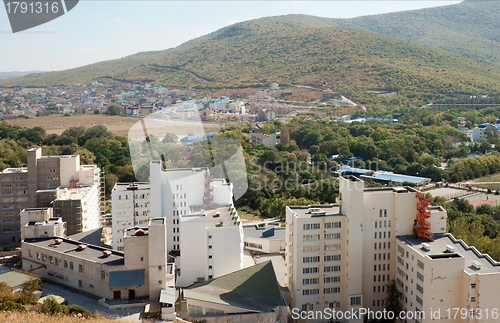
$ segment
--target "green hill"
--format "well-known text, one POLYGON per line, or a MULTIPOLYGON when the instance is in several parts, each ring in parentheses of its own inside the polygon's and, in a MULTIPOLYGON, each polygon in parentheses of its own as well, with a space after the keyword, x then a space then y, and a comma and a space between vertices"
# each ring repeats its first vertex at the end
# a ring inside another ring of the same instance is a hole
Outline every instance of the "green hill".
POLYGON ((490 1, 465 1, 459 4, 416 10, 360 17, 349 19, 339 19, 325 18, 303 15, 291 15, 262 18, 240 24, 253 28, 287 28, 342 27, 364 29, 415 42, 432 47, 445 50, 462 56, 500 65, 500 0, 492 0, 490 1))
POLYGON ((432 93, 460 92, 458 93, 500 92, 500 66, 483 63, 407 41, 367 31, 341 28, 273 29, 275 28, 247 29, 237 25, 225 30, 211 40, 199 44, 187 50, 173 54, 165 58, 146 65, 140 65, 114 77, 124 80, 159 83, 171 87, 189 84, 199 88, 208 88, 262 86, 274 82, 282 84, 293 83, 309 84, 320 86, 326 83, 333 88, 358 96, 367 89, 378 88, 409 92, 432 93))
POLYGON ((456 5, 348 19, 334 19, 300 15, 290 15, 257 19, 228 26, 208 35, 187 42, 176 48, 163 51, 141 53, 120 59, 102 62, 66 71, 36 74, 0 81, 0 86, 39 86, 82 83, 105 77, 112 77, 124 81, 160 83, 167 86, 184 86, 189 83, 200 88, 257 86, 273 82, 287 83, 291 82, 317 84, 329 83, 336 89, 353 92, 359 92, 367 88, 403 89, 409 92, 415 91, 428 93, 459 92, 489 92, 498 90, 498 66, 490 66, 476 62, 472 59, 500 65, 500 19, 500 1, 467 1, 456 5), (334 28, 331 26, 365 29, 412 41, 413 43, 365 31, 334 28), (448 52, 427 48, 416 43, 442 49, 448 52), (455 55, 473 58, 468 60, 455 55))

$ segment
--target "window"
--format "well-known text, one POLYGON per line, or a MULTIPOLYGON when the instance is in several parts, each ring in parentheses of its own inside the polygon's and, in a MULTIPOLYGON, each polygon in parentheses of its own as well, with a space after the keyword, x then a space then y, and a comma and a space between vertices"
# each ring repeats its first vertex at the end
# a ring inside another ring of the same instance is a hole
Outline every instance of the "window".
POLYGON ((306 279, 303 279, 303 285, 318 284, 319 284, 319 278, 310 278, 306 279))
POLYGON ((416 288, 419 292, 423 294, 423 287, 421 286, 417 283, 416 286, 417 284, 416 288))
POLYGON ((351 297, 350 302, 352 307, 353 306, 360 306, 361 304, 361 297, 359 296, 355 297, 351 297))
POLYGON ((79 264, 79 272, 83 272, 83 265, 81 264, 79 264))
POLYGON ((94 287, 94 285, 90 284, 89 283, 89 288, 93 289, 94 287))
POLYGON ((324 250, 326 251, 339 250, 341 249, 341 245, 339 244, 327 244, 329 245, 324 245, 324 250))
POLYGON ((329 256, 324 256, 324 260, 325 262, 330 261, 340 261, 341 259, 341 255, 327 255, 329 256))
POLYGON ((158 266, 158 270, 161 271, 162 270, 162 266, 158 266))
POLYGON ((314 223, 312 224, 303 224, 303 230, 311 230, 320 229, 320 224, 318 223, 314 223))
POLYGON ((325 240, 340 239, 341 237, 340 233, 326 233, 328 234, 324 234, 324 238, 325 240))
POLYGON ((316 273, 318 273, 319 269, 318 267, 310 267, 308 268, 303 268, 303 274, 316 273))
MULTIPOLYGON (((476 284, 474 283, 471 284, 471 289, 475 289, 476 288, 476 284)), ((423 280, 423 279, 422 278, 422 280, 423 280)))
POLYGON ((325 227, 326 229, 331 228, 341 228, 341 222, 328 222, 330 223, 325 223, 325 227))
POLYGON ((160 279, 158 282, 158 285, 162 285, 162 281, 160 279))
POLYGON ((303 246, 303 252, 315 252, 319 251, 319 245, 314 245, 310 246, 303 246))
POLYGON ((324 268, 324 272, 337 272, 341 270, 340 266, 325 266, 324 268))
POLYGON ((82 288, 82 284, 83 285, 81 280, 78 280, 78 287, 81 288, 82 288))
POLYGON ((324 294, 329 294, 340 293, 340 287, 333 287, 329 288, 324 288, 324 294))
POLYGON ((73 270, 74 264, 73 266, 73 262, 70 262, 69 265, 70 270, 73 270))
POLYGON ((419 260, 417 260, 417 266, 422 269, 424 269, 424 264, 419 260))
POLYGON ((305 289, 307 290, 303 290, 303 295, 319 295, 319 289, 305 289))
POLYGON ((324 283, 340 283, 341 279, 340 280, 340 276, 335 276, 333 277, 324 277, 324 283))
POLYGON ((105 279, 106 275, 106 272, 105 271, 101 271, 101 279, 105 279))
POLYGON ((476 298, 475 297, 471 297, 470 300, 471 302, 475 302, 476 300, 476 298))
POLYGON ((64 268, 68 268, 68 261, 66 260, 64 260, 64 268))
POLYGON ((319 256, 315 256, 313 257, 303 257, 303 263, 318 262, 320 261, 320 257, 319 256))

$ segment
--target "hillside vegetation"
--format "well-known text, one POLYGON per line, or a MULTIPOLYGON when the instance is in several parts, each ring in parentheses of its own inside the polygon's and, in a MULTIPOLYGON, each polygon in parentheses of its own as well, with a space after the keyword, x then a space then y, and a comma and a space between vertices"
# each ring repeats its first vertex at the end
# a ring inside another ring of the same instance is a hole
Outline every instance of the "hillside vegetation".
POLYGON ((342 91, 356 99, 363 97, 366 90, 375 88, 402 91, 408 93, 456 93, 500 92, 500 67, 486 64, 414 43, 367 31, 339 28, 278 29, 248 29, 235 26, 227 29, 216 38, 147 65, 141 65, 117 76, 123 80, 159 83, 171 87, 191 84, 198 88, 263 86, 275 81, 281 84, 294 83, 309 84, 319 86, 327 83, 329 87, 342 91))
POLYGON ((397 88, 408 81, 411 87, 408 91, 459 92, 495 91, 498 72, 498 68, 458 59, 450 53, 489 63, 500 64, 500 1, 466 1, 456 5, 347 19, 335 19, 301 15, 291 15, 258 19, 235 24, 187 42, 175 48, 162 51, 141 53, 120 59, 107 61, 60 72, 40 73, 0 81, 0 86, 27 86, 70 85, 76 82, 84 83, 101 78, 110 77, 124 81, 161 83, 168 86, 183 86, 191 84, 201 88, 228 86, 236 87, 257 86, 271 82, 302 82, 314 84, 326 82, 356 91, 356 87, 397 88), (377 34, 343 30, 330 27, 343 27, 363 29, 396 37, 447 51, 447 53, 426 49, 411 43, 387 38, 377 34), (412 84, 417 80, 423 85, 416 87, 412 84), (451 77, 456 77, 458 81, 449 82, 451 77))

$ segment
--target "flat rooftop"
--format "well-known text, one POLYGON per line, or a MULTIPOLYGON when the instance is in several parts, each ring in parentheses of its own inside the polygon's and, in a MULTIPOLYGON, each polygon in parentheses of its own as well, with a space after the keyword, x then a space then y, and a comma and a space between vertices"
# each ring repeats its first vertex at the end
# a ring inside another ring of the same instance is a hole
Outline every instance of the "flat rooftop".
POLYGON ((77 187, 69 189, 70 188, 58 188, 57 191, 57 200, 79 200, 86 196, 91 188, 90 186, 84 186, 82 187, 77 187))
POLYGON ((121 183, 116 183, 113 189, 113 191, 128 191, 130 186, 131 189, 130 190, 135 187, 136 190, 141 190, 150 189, 150 183, 148 182, 139 182, 129 183, 119 182, 121 183))
POLYGON ((28 171, 27 167, 23 167, 21 168, 7 168, 5 169, 0 173, 5 174, 16 174, 27 173, 28 171))
POLYGON ((236 209, 234 209, 229 206, 224 206, 226 207, 221 207, 205 212, 207 221, 207 227, 232 226, 236 226, 234 217, 236 213, 236 209))
POLYGON ((340 212, 340 208, 338 204, 328 204, 330 205, 324 204, 326 205, 318 205, 296 206, 288 206, 292 212, 296 214, 297 217, 302 218, 308 218, 322 216, 344 216, 340 212), (316 214, 316 212, 313 212, 312 209, 319 209, 320 214, 316 214))
POLYGON ((470 247, 461 240, 457 240, 450 233, 440 233, 434 235, 434 241, 424 241, 420 239, 416 239, 411 235, 399 236, 396 238, 403 242, 421 255, 425 256, 437 261, 452 258, 457 258, 456 253, 462 257, 465 258, 464 271, 471 274, 500 273, 500 263, 495 261, 486 254, 482 254, 473 247, 470 247), (422 249, 422 243, 426 242, 429 247, 429 251, 422 249), (454 252, 446 251, 448 245, 454 247, 454 252), (477 262, 481 265, 479 269, 473 266, 473 261, 477 262))
POLYGON ((266 226, 259 226, 259 224, 245 225, 243 227, 244 237, 259 238, 270 240, 285 240, 286 236, 286 227, 280 227, 280 223, 267 223, 263 222, 266 226), (263 236, 263 233, 271 229, 274 229, 274 235, 270 236, 263 236))
POLYGON ((54 238, 40 238, 38 239, 25 239, 23 242, 29 245, 68 255, 92 261, 109 266, 117 266, 124 265, 124 254, 121 252, 115 251, 105 248, 93 245, 86 244, 86 248, 82 250, 79 250, 78 245, 82 244, 82 242, 62 238, 62 243, 56 244, 54 238), (107 257, 103 255, 103 250, 111 251, 111 254, 107 257))

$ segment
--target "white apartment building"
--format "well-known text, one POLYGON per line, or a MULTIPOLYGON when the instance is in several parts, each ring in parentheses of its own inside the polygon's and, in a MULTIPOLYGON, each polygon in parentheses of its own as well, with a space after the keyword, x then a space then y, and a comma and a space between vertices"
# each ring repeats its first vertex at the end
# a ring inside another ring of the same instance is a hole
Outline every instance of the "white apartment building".
POLYGON ((124 229, 131 227, 145 225, 150 217, 150 187, 149 183, 116 183, 112 191, 112 222, 113 250, 124 251, 124 243, 123 239, 124 235, 124 229))
POLYGON ((402 295, 401 305, 408 315, 407 322, 432 322, 436 321, 455 322, 497 322, 499 318, 500 300, 498 289, 500 285, 500 264, 492 259, 487 255, 482 254, 474 247, 470 247, 461 240, 457 240, 449 233, 435 235, 433 242, 416 239, 411 235, 407 236, 401 236, 396 239, 396 283, 402 295), (421 312, 420 316, 415 316, 416 312, 421 312), (409 319, 412 314, 414 319, 409 319))
POLYGON ((150 207, 151 213, 155 216, 160 216, 167 219, 167 231, 169 235, 168 244, 168 251, 175 250, 180 250, 180 219, 182 215, 186 215, 197 212, 192 210, 192 208, 209 210, 219 206, 233 205, 233 201, 232 184, 228 184, 222 179, 216 179, 212 178, 207 168, 169 169, 164 170, 161 165, 161 161, 152 161, 150 165, 150 207))
POLYGON ((203 281, 225 275, 244 268, 243 253, 243 230, 241 222, 235 208, 230 205, 207 211, 203 210, 196 214, 181 215, 180 230, 185 238, 181 239, 180 244, 180 256, 176 261, 176 265, 179 269, 177 276, 177 286, 189 286, 195 281, 203 281))
POLYGON ((161 217, 166 219, 167 235, 167 253, 176 264, 179 286, 187 286, 196 281, 217 277, 243 268, 243 228, 233 204, 232 184, 226 183, 224 179, 214 179, 207 168, 172 169, 164 170, 160 161, 152 161, 150 167, 150 183, 116 183, 112 195, 113 250, 124 250, 124 229, 131 226, 139 225, 152 217, 161 217))
MULTIPOLYGON (((305 311, 319 311, 330 308, 340 311, 355 311, 361 307, 373 310, 383 310, 386 296, 386 284, 395 277, 396 237, 400 235, 411 235, 416 214, 417 198, 415 189, 404 187, 364 188, 364 182, 353 176, 339 177, 340 196, 338 205, 299 206, 287 206, 286 211, 287 234, 286 239, 286 274, 292 297, 292 307, 305 311)), ((444 233, 446 229, 446 213, 439 210, 431 210, 431 231, 437 233, 444 233)))

